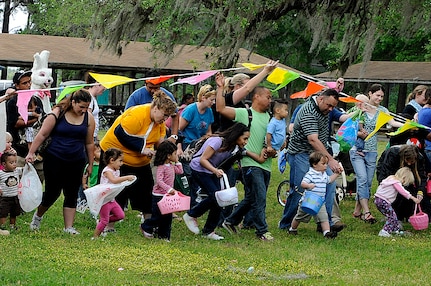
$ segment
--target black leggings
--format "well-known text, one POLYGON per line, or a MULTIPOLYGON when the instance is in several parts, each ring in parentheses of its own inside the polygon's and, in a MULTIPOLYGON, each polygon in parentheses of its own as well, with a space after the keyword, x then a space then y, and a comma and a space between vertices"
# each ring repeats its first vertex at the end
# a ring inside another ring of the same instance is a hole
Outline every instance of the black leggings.
POLYGON ((63 207, 72 208, 76 208, 79 187, 82 182, 83 171, 85 166, 85 159, 73 162, 65 161, 47 153, 44 157, 44 161, 45 187, 45 192, 43 193, 43 197, 41 205, 48 208, 53 205, 60 195, 63 189, 64 199, 63 207))

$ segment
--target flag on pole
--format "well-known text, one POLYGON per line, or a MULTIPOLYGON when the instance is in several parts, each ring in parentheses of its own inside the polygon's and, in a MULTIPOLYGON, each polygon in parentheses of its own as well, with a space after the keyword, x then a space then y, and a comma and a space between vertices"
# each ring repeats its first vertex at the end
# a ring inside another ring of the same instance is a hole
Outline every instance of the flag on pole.
POLYGON ((291 95, 290 97, 291 99, 302 98, 306 98, 322 90, 322 89, 326 87, 318 83, 312 81, 308 83, 306 89, 303 91, 298 92, 291 95))
POLYGON ((68 95, 84 87, 86 85, 79 85, 77 86, 67 86, 62 90, 60 94, 56 99, 56 103, 60 102, 60 101, 68 95))
POLYGON ((127 77, 115 75, 105 74, 99 74, 90 72, 89 74, 99 83, 105 87, 107 89, 109 89, 118 85, 121 85, 130 82, 135 80, 127 77))
POLYGON ((365 139, 365 141, 369 140, 373 135, 377 133, 380 128, 392 119, 394 118, 394 117, 380 110, 377 119, 375 128, 365 139))
POLYGON ((251 71, 254 71, 255 70, 266 66, 266 64, 261 64, 259 65, 251 63, 242 63, 240 64, 251 71))
POLYGON ((165 76, 160 76, 156 78, 152 78, 145 81, 148 82, 149 82, 153 84, 154 85, 158 85, 172 78, 173 77, 175 76, 173 75, 163 75, 165 76))
POLYGON ((294 80, 300 77, 300 75, 299 74, 292 71, 289 71, 278 67, 273 70, 273 72, 267 77, 267 81, 272 82, 270 83, 278 84, 279 86, 273 90, 270 90, 274 92, 284 87, 289 83, 294 80))
POLYGON ((185 83, 192 85, 195 85, 200 82, 212 76, 218 72, 218 70, 209 70, 211 71, 207 71, 201 72, 197 75, 185 78, 180 79, 176 82, 172 84, 171 83, 171 87, 173 85, 185 83))
POLYGON ((17 102, 16 104, 18 108, 18 111, 21 116, 26 124, 27 124, 28 120, 28 105, 31 98, 35 93, 39 92, 39 90, 17 90, 16 92, 18 93, 17 98, 17 102))

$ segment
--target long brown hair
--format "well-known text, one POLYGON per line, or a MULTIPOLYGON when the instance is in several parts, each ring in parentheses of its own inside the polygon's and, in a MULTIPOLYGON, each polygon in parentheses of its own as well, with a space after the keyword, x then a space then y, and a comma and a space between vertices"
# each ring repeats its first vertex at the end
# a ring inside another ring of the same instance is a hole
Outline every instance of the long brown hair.
POLYGON ((90 103, 91 101, 91 96, 87 89, 80 89, 76 91, 75 91, 69 96, 65 98, 53 107, 59 107, 61 111, 62 115, 63 114, 72 109, 72 101, 74 101, 77 103, 81 102, 85 102, 90 103))
POLYGON ((418 167, 419 151, 417 146, 415 145, 409 145, 405 144, 407 145, 402 145, 399 150, 400 160, 400 168, 405 167, 410 167, 415 178, 419 183, 420 185, 421 181, 418 171, 418 167), (412 166, 408 166, 405 161, 414 161, 414 163, 412 166))

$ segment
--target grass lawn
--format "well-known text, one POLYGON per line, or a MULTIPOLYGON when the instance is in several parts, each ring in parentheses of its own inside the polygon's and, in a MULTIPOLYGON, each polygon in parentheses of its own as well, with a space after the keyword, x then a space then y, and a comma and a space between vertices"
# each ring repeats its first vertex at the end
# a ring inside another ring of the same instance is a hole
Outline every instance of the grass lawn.
MULTIPOLYGON (((0 236, 0 285, 236 285, 240 284, 261 285, 428 285, 430 276, 429 271, 431 267, 429 240, 430 230, 415 232, 408 223, 404 227, 414 233, 411 237, 382 238, 377 235, 383 224, 383 217, 371 203, 371 210, 379 222, 373 225, 367 224, 352 217, 354 198, 347 198, 340 203, 344 222, 349 226, 334 240, 327 240, 315 231, 315 223, 301 224, 298 236, 290 236, 276 227, 283 210, 276 200, 276 189, 278 184, 286 175, 281 176, 274 165, 272 178, 267 198, 267 218, 269 229, 275 238, 274 242, 263 242, 256 239, 253 230, 242 231, 238 236, 231 236, 221 228, 216 231, 225 237, 225 241, 211 241, 188 231, 184 223, 174 220, 171 242, 145 239, 138 230, 139 222, 136 211, 126 211, 126 220, 116 225, 117 232, 97 241, 90 240, 96 222, 87 214, 77 214, 75 226, 82 233, 77 236, 63 234, 62 198, 45 215, 39 233, 28 230, 32 212, 17 218, 19 229, 8 236, 0 236)), ((199 221, 203 227, 205 217, 201 217, 199 221)))

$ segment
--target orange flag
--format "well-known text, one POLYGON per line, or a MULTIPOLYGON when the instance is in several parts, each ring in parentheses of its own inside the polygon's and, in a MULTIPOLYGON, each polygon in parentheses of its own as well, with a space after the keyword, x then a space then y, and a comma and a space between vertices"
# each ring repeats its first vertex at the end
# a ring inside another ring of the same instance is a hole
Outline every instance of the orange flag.
POLYGON ((322 85, 315 82, 309 82, 307 85, 306 89, 303 91, 298 92, 291 95, 290 97, 291 99, 300 98, 306 98, 322 90, 322 89, 326 87, 322 85))
POLYGON ((380 110, 377 119, 375 128, 365 139, 365 141, 369 140, 374 134, 378 132, 379 129, 389 121, 394 118, 394 117, 380 110))
POLYGON ((149 82, 153 84, 154 85, 156 85, 161 84, 161 83, 166 81, 173 77, 175 75, 168 75, 164 76, 160 76, 157 78, 153 78, 145 81, 148 82, 149 82))
POLYGON ((340 96, 339 99, 339 101, 346 103, 352 103, 361 102, 361 101, 356 99, 356 98, 350 96, 344 97, 340 96))

